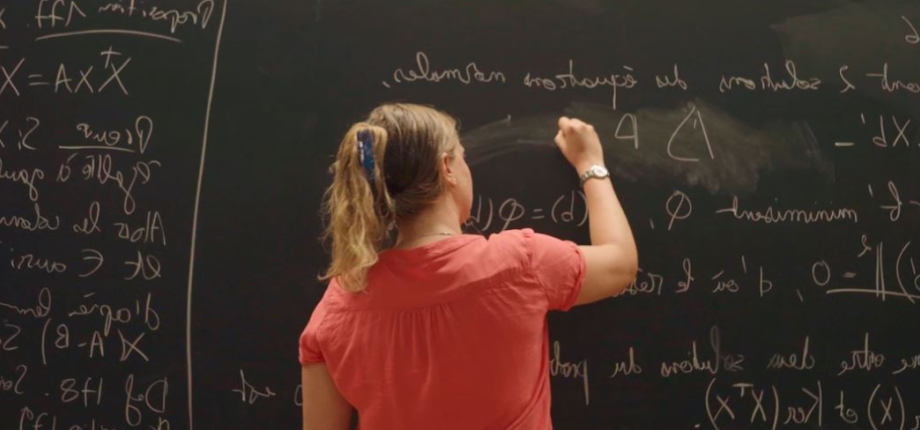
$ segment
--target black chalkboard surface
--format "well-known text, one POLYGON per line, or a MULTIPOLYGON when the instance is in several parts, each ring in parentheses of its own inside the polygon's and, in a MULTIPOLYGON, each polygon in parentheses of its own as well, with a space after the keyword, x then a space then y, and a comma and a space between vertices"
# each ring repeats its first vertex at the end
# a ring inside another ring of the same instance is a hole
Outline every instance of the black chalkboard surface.
POLYGON ((920 420, 920 115, 920 5, 912 1, 724 1, 608 0, 450 1, 0 0, 0 429, 270 429, 300 426, 298 336, 325 287, 315 279, 328 260, 320 244, 319 204, 337 142, 348 125, 382 102, 407 101, 434 105, 460 118, 477 191, 468 232, 481 235, 524 226, 584 244, 589 240, 584 203, 574 174, 552 145, 556 117, 563 114, 591 121, 600 132, 617 189, 639 243, 641 274, 624 296, 550 316, 554 427, 561 429, 919 429, 920 420))

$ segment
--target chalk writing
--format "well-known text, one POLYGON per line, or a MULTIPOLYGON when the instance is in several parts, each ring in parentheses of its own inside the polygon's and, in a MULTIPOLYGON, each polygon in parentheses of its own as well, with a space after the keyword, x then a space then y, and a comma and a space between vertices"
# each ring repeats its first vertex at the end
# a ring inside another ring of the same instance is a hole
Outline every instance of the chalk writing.
MULTIPOLYGON (((505 83, 506 79, 504 73, 497 71, 482 72, 476 62, 471 62, 462 68, 432 70, 429 59, 426 53, 419 51, 416 55, 416 63, 414 69, 405 70, 401 68, 396 69, 391 76, 394 84, 412 83, 417 81, 436 83, 443 81, 458 82, 465 85, 473 83, 505 83)), ((383 85, 387 87, 392 85, 384 80, 383 85)))
POLYGON ((560 73, 548 78, 529 73, 523 78, 523 83, 526 87, 551 91, 570 89, 594 89, 598 87, 607 87, 611 89, 611 107, 616 111, 618 103, 618 96, 620 89, 633 89, 639 82, 634 74, 634 69, 629 66, 622 66, 622 71, 602 76, 587 77, 576 74, 574 60, 569 60, 567 73, 560 73))
POLYGON ((246 377, 242 369, 239 371, 241 382, 241 388, 231 390, 240 394, 240 398, 243 403, 250 405, 254 404, 261 399, 274 397, 276 394, 271 388, 267 387, 263 389, 258 389, 247 381, 246 377))
POLYGON ((757 223, 772 224, 793 223, 802 224, 825 223, 839 222, 843 221, 857 223, 859 218, 858 212, 852 208, 826 209, 814 209, 810 210, 800 209, 779 209, 769 206, 762 210, 755 210, 741 209, 738 196, 733 196, 731 207, 716 210, 715 214, 729 214, 737 220, 757 223))
POLYGON ((552 376, 557 376, 567 378, 577 379, 581 381, 584 393, 585 404, 590 405, 590 389, 588 364, 587 360, 583 360, 575 362, 564 361, 562 358, 561 345, 558 340, 553 343, 553 351, 550 360, 550 372, 552 376))
POLYGON ((188 203, 195 199, 195 174, 178 167, 203 165, 208 126, 201 127, 201 120, 209 118, 220 40, 226 13, 226 2, 196 0, 182 5, 159 1, 34 0, 13 6, 0 5, 0 150, 0 328, 0 424, 3 429, 121 430, 132 427, 153 430, 192 429, 192 355, 179 359, 191 334, 191 268, 181 264, 196 255, 188 250, 188 238, 174 238, 172 234, 195 235, 195 229, 184 224, 198 214, 188 203), (203 71, 197 56, 215 58, 203 71), (187 244, 181 249, 168 249, 174 242, 187 244), (176 397, 176 380, 185 393, 176 397), (188 310, 188 319, 177 313, 188 310), (159 145, 165 136, 169 146, 159 145))

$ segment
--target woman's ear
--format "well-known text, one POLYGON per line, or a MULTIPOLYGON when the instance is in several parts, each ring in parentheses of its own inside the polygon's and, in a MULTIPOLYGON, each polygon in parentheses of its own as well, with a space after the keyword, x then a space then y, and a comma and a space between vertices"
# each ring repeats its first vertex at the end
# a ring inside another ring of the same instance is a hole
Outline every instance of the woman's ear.
POLYGON ((439 165, 440 170, 442 175, 449 184, 455 185, 458 183, 458 179, 456 175, 451 166, 451 161, 452 157, 447 152, 441 154, 439 165))

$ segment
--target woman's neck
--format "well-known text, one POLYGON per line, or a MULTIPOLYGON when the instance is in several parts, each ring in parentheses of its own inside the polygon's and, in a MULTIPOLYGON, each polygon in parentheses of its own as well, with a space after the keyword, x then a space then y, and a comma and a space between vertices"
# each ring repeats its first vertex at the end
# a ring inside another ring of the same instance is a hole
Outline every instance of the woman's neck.
POLYGON ((401 249, 417 247, 444 239, 448 237, 462 234, 459 218, 456 212, 445 202, 439 202, 410 220, 405 221, 398 224, 398 235, 394 248, 401 249))

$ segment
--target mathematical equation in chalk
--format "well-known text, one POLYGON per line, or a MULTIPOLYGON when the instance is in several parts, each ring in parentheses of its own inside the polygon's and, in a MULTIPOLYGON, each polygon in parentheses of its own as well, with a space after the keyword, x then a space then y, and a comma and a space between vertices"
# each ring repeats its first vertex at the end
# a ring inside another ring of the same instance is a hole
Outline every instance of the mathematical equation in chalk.
POLYGON ((586 224, 588 219, 584 192, 574 190, 560 195, 544 206, 527 206, 516 198, 510 198, 499 200, 480 195, 475 197, 470 217, 465 226, 481 232, 496 231, 503 231, 515 226, 517 221, 536 221, 547 220, 559 224, 569 224, 580 227, 586 224))
POLYGON ((127 74, 126 70, 134 58, 111 47, 99 53, 96 61, 87 61, 78 66, 59 62, 54 70, 30 69, 30 62, 25 58, 21 58, 9 65, 0 65, 3 82, 0 86, 0 97, 21 97, 27 88, 38 90, 47 88, 48 94, 99 94, 115 92, 125 96, 131 95, 123 77, 127 74))
MULTIPOLYGON (((734 428, 739 425, 760 426, 773 429, 799 425, 807 425, 822 429, 826 425, 837 425, 850 426, 862 424, 877 429, 914 430, 920 429, 920 409, 914 408, 905 400, 905 393, 898 384, 884 383, 875 383, 870 392, 854 394, 857 390, 847 389, 829 390, 820 379, 806 385, 789 389, 780 388, 774 384, 757 384, 749 382, 731 382, 713 377, 708 385, 705 395, 705 406, 708 424, 715 430, 734 428)), ((700 428, 702 424, 696 424, 696 428, 700 428)), ((904 388, 917 388, 913 385, 904 388)))

